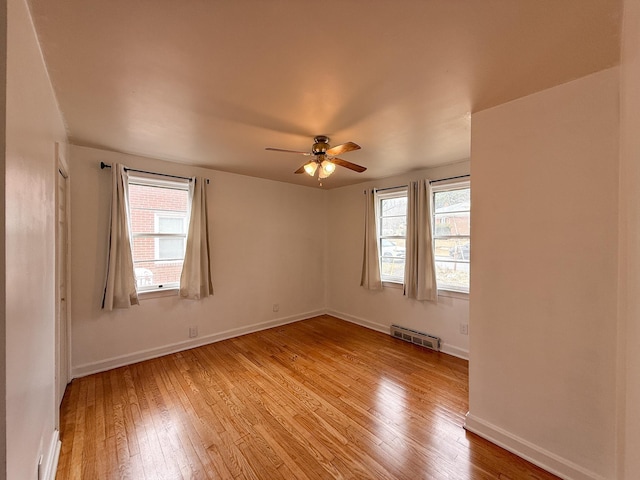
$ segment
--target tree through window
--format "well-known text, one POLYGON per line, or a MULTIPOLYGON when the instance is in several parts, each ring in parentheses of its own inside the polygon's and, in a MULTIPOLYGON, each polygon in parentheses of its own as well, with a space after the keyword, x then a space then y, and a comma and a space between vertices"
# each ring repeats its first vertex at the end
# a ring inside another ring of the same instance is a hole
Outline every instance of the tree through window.
MULTIPOLYGON (((466 181, 432 186, 433 238, 437 285, 439 290, 449 290, 469 293, 470 239, 470 182, 466 181)), ((381 278, 383 282, 404 283, 406 242, 407 188, 399 188, 382 192, 376 192, 377 221, 381 278)))
POLYGON ((404 279, 406 241, 407 189, 403 188, 398 190, 377 193, 378 225, 378 235, 381 279, 386 282, 403 283, 404 279))
POLYGON ((434 252, 436 267, 436 278, 439 289, 469 292, 470 256, 470 183, 466 181, 453 184, 432 187, 433 193, 433 220, 434 252))

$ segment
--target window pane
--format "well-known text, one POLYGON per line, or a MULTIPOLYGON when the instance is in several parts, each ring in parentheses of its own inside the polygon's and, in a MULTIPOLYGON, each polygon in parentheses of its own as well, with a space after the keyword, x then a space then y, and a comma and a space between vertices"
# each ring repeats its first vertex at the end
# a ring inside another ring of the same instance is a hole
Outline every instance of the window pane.
POLYGON ((380 239, 379 254, 382 257, 405 257, 406 247, 405 249, 406 239, 380 239))
POLYGON ((436 271, 437 283, 439 288, 454 288, 467 291, 469 287, 469 263, 436 261, 436 271))
POLYGON ((404 197, 383 199, 381 201, 379 215, 385 217, 383 216, 400 215, 406 215, 407 207, 407 198, 405 195, 404 197))
POLYGON ((158 233, 185 233, 184 228, 185 224, 184 217, 162 217, 161 215, 158 219, 158 233))
POLYGON ((166 261, 158 262, 149 261, 151 262, 141 262, 135 264, 136 284, 138 288, 163 286, 164 287, 178 286, 182 269, 183 261, 169 262, 166 261))
POLYGON ((436 238, 434 244, 434 253, 436 260, 459 260, 470 261, 470 242, 469 238, 454 238, 440 239, 436 238))
POLYGON ((134 261, 153 260, 155 259, 155 238, 142 238, 138 237, 133 239, 133 255, 134 261))
POLYGON ((144 287, 153 286, 153 272, 149 269, 148 269, 141 266, 134 269, 135 273, 136 284, 137 288, 144 287))
POLYGON ((464 188, 466 189, 461 189, 436 192, 434 195, 434 213, 442 213, 458 211, 470 211, 470 188, 464 188))
POLYGON ((393 281, 402 283, 404 280, 404 271, 405 261, 404 257, 400 258, 400 257, 383 256, 381 259, 381 276, 383 281, 393 281))
POLYGON ((454 213, 456 214, 443 213, 435 214, 434 219, 434 232, 435 236, 458 235, 470 235, 470 212, 465 212, 463 213, 454 213))
POLYGON ((129 199, 131 208, 152 209, 170 212, 186 212, 188 199, 188 191, 182 188, 161 187, 149 185, 142 185, 129 182, 129 199))
POLYGON ((184 249, 185 247, 183 238, 158 238, 158 259, 170 259, 183 258, 184 254, 184 249))
POLYGON ((400 217, 396 217, 380 218, 380 236, 406 236, 406 216, 402 216, 400 217))
POLYGON ((184 233, 185 223, 181 218, 186 218, 188 203, 188 191, 183 189, 152 186, 129 183, 129 192, 130 216, 132 233, 151 233, 159 231, 165 233, 177 233, 172 230, 163 231, 165 220, 159 221, 156 228, 156 216, 166 218, 166 228, 171 229, 179 228, 178 233, 184 233), (177 227, 178 221, 184 222, 177 227))

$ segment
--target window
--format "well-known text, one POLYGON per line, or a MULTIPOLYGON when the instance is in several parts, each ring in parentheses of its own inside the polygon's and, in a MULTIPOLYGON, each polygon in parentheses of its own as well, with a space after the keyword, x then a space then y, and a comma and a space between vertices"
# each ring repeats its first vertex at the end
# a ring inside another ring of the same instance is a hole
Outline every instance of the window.
POLYGON ((161 180, 129 176, 129 214, 133 244, 133 257, 136 281, 136 285, 139 291, 178 288, 183 264, 188 224, 189 199, 188 182, 161 180))
POLYGON ((403 283, 404 279, 406 240, 407 188, 390 191, 376 193, 378 216, 378 234, 381 278, 383 282, 403 283))
POLYGON ((470 232, 470 184, 468 181, 438 186, 432 186, 433 196, 433 222, 434 252, 436 267, 436 278, 439 289, 465 292, 469 291, 470 232))
MULTIPOLYGON (((442 185, 432 185, 433 197, 432 201, 433 217, 434 256, 438 289, 469 293, 470 230, 470 181, 442 185)), ((376 193, 377 205, 379 253, 381 278, 383 282, 404 283, 406 238, 407 192, 406 187, 393 190, 376 193)))

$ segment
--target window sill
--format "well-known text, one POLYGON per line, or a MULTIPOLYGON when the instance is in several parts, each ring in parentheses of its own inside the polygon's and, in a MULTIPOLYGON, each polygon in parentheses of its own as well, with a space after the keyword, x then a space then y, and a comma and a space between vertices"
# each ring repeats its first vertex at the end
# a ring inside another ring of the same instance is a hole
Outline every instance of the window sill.
POLYGON ((460 291, 439 289, 438 292, 438 296, 445 297, 454 298, 458 299, 469 300, 469 293, 460 291))
MULTIPOLYGON (((460 291, 453 290, 439 289, 438 294, 439 297, 446 297, 467 300, 469 299, 469 293, 460 291)), ((403 290, 405 285, 403 283, 387 281, 383 281, 382 284, 383 288, 391 288, 403 290)))
POLYGON ((138 296, 139 300, 144 300, 148 299, 165 297, 174 296, 178 296, 179 292, 179 288, 165 288, 161 289, 153 290, 149 290, 138 292, 138 296))

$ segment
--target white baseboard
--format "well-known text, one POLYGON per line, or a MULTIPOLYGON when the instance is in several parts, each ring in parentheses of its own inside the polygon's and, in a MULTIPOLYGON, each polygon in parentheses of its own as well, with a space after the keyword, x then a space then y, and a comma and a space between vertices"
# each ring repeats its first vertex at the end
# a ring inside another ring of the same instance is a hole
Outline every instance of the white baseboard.
MULTIPOLYGON (((296 315, 267 321, 196 338, 170 344, 155 348, 135 352, 128 354, 99 361, 73 366, 71 372, 71 378, 78 378, 147 360, 213 343, 246 334, 251 333, 287 324, 325 314, 389 335, 389 326, 374 322, 358 317, 331 310, 318 310, 296 315)), ((441 345, 441 352, 467 360, 469 352, 445 343, 441 345)))
POLYGON ((72 378, 78 378, 151 359, 228 339, 239 336, 291 323, 324 314, 326 310, 319 310, 250 325, 192 339, 132 353, 99 361, 72 367, 72 378))
POLYGON ((449 355, 469 361, 469 354, 468 350, 465 350, 455 346, 442 342, 440 346, 440 351, 449 355))
POLYGON ((58 463, 61 447, 61 442, 59 438, 59 431, 54 429, 50 444, 46 455, 43 459, 41 467, 41 473, 39 478, 43 480, 55 480, 58 463))
POLYGON ((331 310, 327 310, 326 314, 367 328, 383 333, 390 334, 389 326, 370 321, 365 319, 340 312, 335 311, 331 310))
MULTIPOLYGON (((390 335, 390 326, 377 323, 362 318, 347 314, 331 310, 327 310, 327 314, 346 321, 383 333, 390 335)), ((467 360, 468 360, 468 351, 462 349, 445 343, 441 343, 440 350, 443 353, 467 360)))
POLYGON ((516 436, 505 430, 468 413, 465 420, 464 428, 469 431, 493 443, 566 480, 607 480, 598 474, 559 456, 541 447, 516 436))

